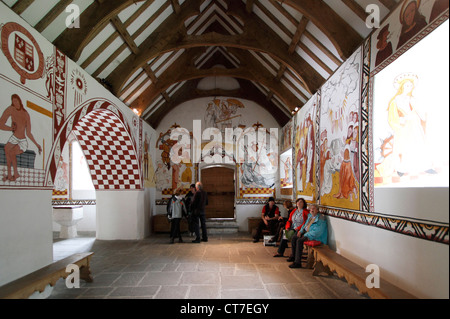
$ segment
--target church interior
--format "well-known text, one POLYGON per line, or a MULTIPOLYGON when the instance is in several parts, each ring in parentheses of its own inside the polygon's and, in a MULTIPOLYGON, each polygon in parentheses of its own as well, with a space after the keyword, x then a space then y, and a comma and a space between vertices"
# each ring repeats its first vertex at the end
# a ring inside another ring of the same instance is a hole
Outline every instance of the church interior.
POLYGON ((449 0, 238 0, 0 0, 0 169, 0 299, 341 299, 448 299, 449 295, 449 0), (301 197, 308 210, 297 235, 312 233, 315 206, 325 228, 323 240, 302 241, 300 269, 288 266, 299 245, 284 232, 284 223, 274 232, 261 217, 273 201, 283 219, 294 223, 287 202, 295 206, 301 197), (180 241, 170 242, 169 233, 175 221, 166 215, 172 199, 188 197, 191 186, 199 182, 208 196, 202 242, 196 243, 196 233, 189 218, 182 218, 180 241), (288 246, 282 258, 273 258, 284 239, 288 246), (278 240, 267 240, 279 234, 278 240))

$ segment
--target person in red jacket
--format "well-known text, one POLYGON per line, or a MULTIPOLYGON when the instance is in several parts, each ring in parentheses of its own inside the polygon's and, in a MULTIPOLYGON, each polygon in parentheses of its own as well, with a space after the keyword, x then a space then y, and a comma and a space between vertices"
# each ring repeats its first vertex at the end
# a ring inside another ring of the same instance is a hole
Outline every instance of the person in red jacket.
POLYGON ((261 220, 258 226, 253 242, 255 243, 259 242, 262 232, 264 228, 269 230, 271 235, 275 234, 278 221, 280 213, 278 208, 275 204, 275 199, 272 197, 270 197, 267 204, 263 208, 261 216, 261 220))
MULTIPOLYGON (((307 209, 307 203, 303 198, 299 198, 296 202, 296 209, 290 213, 289 219, 286 223, 285 230, 287 234, 291 231, 292 235, 293 234, 297 233, 302 227, 306 221, 308 217, 309 212, 307 209)), ((279 246, 277 253, 273 257, 284 257, 284 252, 288 245, 288 241, 292 238, 283 238, 279 246)))

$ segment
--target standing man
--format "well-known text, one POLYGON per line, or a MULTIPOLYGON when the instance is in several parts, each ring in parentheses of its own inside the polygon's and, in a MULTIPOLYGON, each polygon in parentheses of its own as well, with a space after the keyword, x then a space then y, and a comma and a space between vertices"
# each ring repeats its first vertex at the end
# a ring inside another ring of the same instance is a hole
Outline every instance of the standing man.
POLYGON ((194 195, 196 191, 196 187, 195 184, 191 184, 189 192, 186 195, 184 199, 185 202, 188 215, 188 226, 190 234, 192 237, 195 231, 195 225, 194 225, 192 208, 191 206, 194 195))
POLYGON ((201 224, 202 233, 202 237, 201 241, 207 242, 208 240, 206 225, 205 207, 208 203, 207 194, 203 189, 203 186, 201 182, 195 183, 196 191, 192 200, 191 207, 191 211, 193 215, 194 229, 195 229, 196 239, 191 242, 196 243, 200 243, 200 229, 199 220, 201 224))
POLYGON ((7 175, 3 177, 3 181, 16 181, 20 176, 17 167, 17 160, 16 156, 21 154, 27 150, 28 146, 27 137, 36 145, 40 155, 42 151, 41 146, 36 141, 31 131, 31 123, 30 116, 24 107, 20 98, 17 94, 13 94, 11 98, 11 105, 5 110, 0 118, 0 130, 11 131, 12 135, 5 146, 5 151, 7 171, 7 175), (11 126, 7 126, 6 123, 9 118, 11 118, 11 126), (11 174, 11 168, 13 168, 13 174, 11 174))
POLYGON ((275 199, 272 197, 270 197, 267 204, 263 208, 261 216, 261 220, 258 226, 253 242, 255 243, 259 242, 259 238, 261 237, 262 231, 264 228, 269 229, 271 235, 274 235, 276 231, 279 217, 280 214, 279 209, 275 204, 275 199))

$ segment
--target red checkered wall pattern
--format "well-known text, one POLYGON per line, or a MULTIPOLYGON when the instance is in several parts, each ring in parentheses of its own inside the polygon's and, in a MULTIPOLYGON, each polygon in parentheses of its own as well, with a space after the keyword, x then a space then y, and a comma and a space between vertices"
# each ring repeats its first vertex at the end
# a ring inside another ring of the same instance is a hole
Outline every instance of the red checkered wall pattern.
POLYGON ((129 190, 140 189, 140 181, 139 166, 133 144, 127 131, 121 121, 113 112, 103 109, 96 109, 85 116, 76 124, 73 131, 77 137, 87 161, 90 171, 93 183, 96 190, 129 190))

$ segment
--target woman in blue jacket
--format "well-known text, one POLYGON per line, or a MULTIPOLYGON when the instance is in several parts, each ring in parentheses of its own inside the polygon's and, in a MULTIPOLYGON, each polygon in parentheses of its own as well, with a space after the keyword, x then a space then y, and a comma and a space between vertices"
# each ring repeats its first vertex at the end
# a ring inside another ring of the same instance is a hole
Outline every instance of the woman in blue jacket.
POLYGON ((327 245, 327 224, 325 216, 319 213, 318 206, 314 204, 310 204, 310 213, 307 220, 298 233, 293 236, 292 241, 292 253, 287 262, 294 262, 288 267, 293 268, 302 268, 301 259, 303 250, 303 246, 304 242, 309 241, 319 241, 323 244, 327 245))

